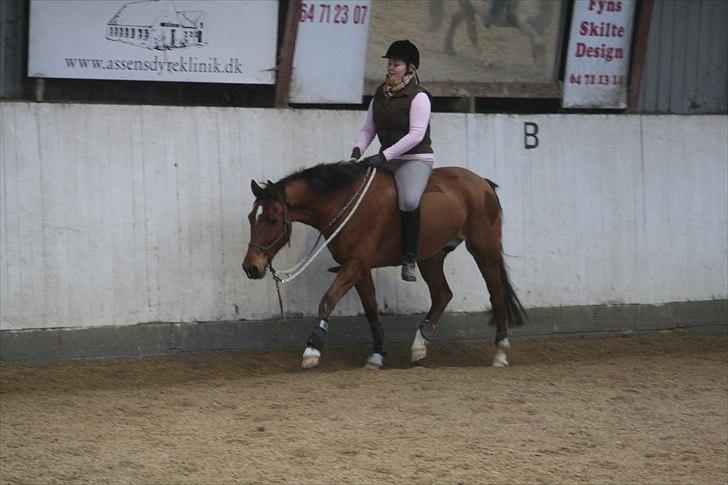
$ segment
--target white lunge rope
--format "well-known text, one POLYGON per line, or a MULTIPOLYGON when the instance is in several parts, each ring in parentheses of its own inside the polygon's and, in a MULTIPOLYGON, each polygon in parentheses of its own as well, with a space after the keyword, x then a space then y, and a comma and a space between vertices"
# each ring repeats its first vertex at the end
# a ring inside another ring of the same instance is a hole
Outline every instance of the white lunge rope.
POLYGON ((356 211, 367 192, 374 178, 378 168, 370 168, 371 172, 368 175, 368 179, 365 186, 352 209, 336 230, 331 235, 324 244, 320 246, 318 250, 306 260, 303 260, 290 269, 278 272, 278 275, 289 275, 286 277, 277 276, 276 279, 281 283, 286 284, 294 279, 306 269, 306 268, 329 243, 334 239, 347 223, 356 211), (289 274, 295 272, 294 274, 289 274))

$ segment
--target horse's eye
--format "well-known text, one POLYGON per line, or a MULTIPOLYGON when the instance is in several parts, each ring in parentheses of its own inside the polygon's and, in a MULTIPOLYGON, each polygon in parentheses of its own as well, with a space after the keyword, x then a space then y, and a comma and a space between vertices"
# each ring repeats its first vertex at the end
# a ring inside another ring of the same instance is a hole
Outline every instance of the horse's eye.
POLYGON ((271 218, 267 220, 268 224, 273 225, 277 224, 277 218, 271 218))

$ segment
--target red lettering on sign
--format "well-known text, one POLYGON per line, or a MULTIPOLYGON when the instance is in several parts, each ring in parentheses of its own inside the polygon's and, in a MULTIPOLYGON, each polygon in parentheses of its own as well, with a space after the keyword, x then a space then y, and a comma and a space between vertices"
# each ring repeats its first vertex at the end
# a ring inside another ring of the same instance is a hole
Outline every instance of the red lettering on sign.
POLYGON ((354 23, 357 24, 364 23, 368 7, 365 5, 361 6, 356 6, 354 9, 354 23))
POLYGON ((575 57, 579 58, 580 57, 603 58, 607 62, 611 61, 614 59, 623 59, 624 54, 623 48, 619 47, 618 48, 608 47, 604 44, 598 47, 587 46, 586 44, 580 42, 576 44, 575 57))
POLYGON ((580 22, 579 31, 580 35, 584 36, 599 37, 622 37, 624 34, 625 28, 619 25, 609 22, 601 22, 599 23, 587 21, 580 22))
POLYGON ((334 23, 346 24, 348 21, 348 13, 349 9, 348 5, 336 5, 335 8, 336 14, 335 12, 334 23))
POLYGON ((578 85, 592 85, 596 84, 601 85, 613 85, 624 86, 626 82, 626 77, 622 75, 596 74, 592 73, 585 73, 581 74, 571 73, 568 79, 569 84, 578 85))
POLYGON ((588 11, 596 10, 596 13, 600 15, 604 12, 622 12, 622 2, 618 0, 589 0, 589 4, 588 11))
POLYGON ((320 3, 321 13, 319 21, 321 23, 330 23, 330 19, 331 5, 329 4, 321 4, 320 3))
POLYGON ((300 22, 346 24, 352 22, 355 24, 365 24, 368 6, 364 5, 354 5, 342 3, 340 4, 330 4, 318 3, 319 16, 316 15, 316 4, 302 3, 300 19, 300 22))
POLYGON ((578 74, 573 74, 572 72, 569 77, 569 82, 570 84, 574 84, 581 85, 582 81, 582 76, 578 74))
POLYGON ((308 22, 306 21, 314 22, 315 8, 314 4, 307 5, 306 3, 302 3, 301 18, 301 22, 308 22))

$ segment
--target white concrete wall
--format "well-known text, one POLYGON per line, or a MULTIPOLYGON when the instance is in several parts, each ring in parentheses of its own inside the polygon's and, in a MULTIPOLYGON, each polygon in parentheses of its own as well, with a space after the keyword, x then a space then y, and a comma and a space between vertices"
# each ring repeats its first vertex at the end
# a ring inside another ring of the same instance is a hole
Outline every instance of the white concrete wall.
MULTIPOLYGON (((241 275, 240 261, 248 240, 247 214, 251 207, 250 178, 276 180, 295 169, 347 156, 365 114, 358 112, 0 103, 1 226, 0 243, 0 329, 92 326, 146 322, 272 318, 279 312, 272 280, 250 281, 241 275)), ((513 280, 526 307, 622 303, 655 303, 728 297, 727 117, 723 116, 598 116, 552 115, 530 116, 435 114, 431 125, 439 165, 463 165, 497 182, 505 214, 505 248, 513 280), (539 123, 539 147, 527 150, 523 148, 523 121, 539 123)), ((447 259, 447 273, 455 295, 450 311, 479 311, 489 307, 485 285, 467 252, 462 247, 447 259)), ((319 299, 334 276, 323 270, 334 263, 327 254, 300 278, 284 288, 285 307, 289 314, 315 315, 319 299)), ((406 284, 398 280, 397 268, 378 269, 375 276, 381 307, 397 312, 424 312, 430 303, 424 283, 406 284)), ((296 223, 292 248, 284 250, 275 261, 279 268, 289 267, 305 254, 315 239, 315 232, 296 223)), ((360 314, 361 306, 353 293, 338 304, 337 314, 360 314)))

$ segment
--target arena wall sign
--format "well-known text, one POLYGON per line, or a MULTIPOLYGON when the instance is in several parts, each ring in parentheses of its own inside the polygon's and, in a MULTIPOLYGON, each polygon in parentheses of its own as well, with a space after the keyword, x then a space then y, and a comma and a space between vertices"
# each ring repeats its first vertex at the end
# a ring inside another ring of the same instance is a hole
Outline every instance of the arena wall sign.
POLYGON ((558 80, 566 14, 568 2, 562 0, 544 1, 494 1, 472 0, 446 1, 420 0, 372 0, 365 75, 365 91, 371 95, 386 75, 386 64, 381 57, 393 40, 408 39, 417 45, 421 54, 419 75, 423 83, 434 96, 451 96, 549 98, 561 96, 558 80))
POLYGON ((302 1, 294 59, 290 100, 295 103, 361 103, 363 91, 364 69, 370 11, 370 0, 345 1, 341 0, 320 0, 315 2, 302 1))
POLYGON ((160 1, 105 1, 69 0, 63 1, 31 0, 28 69, 29 77, 108 79, 263 84, 273 84, 275 80, 278 2, 257 0, 235 1, 166 0, 160 1))
POLYGON ((589 108, 622 109, 627 108, 627 99, 628 75, 630 63, 630 51, 635 4, 634 0, 576 0, 572 18, 564 83, 563 104, 564 108, 589 108))

